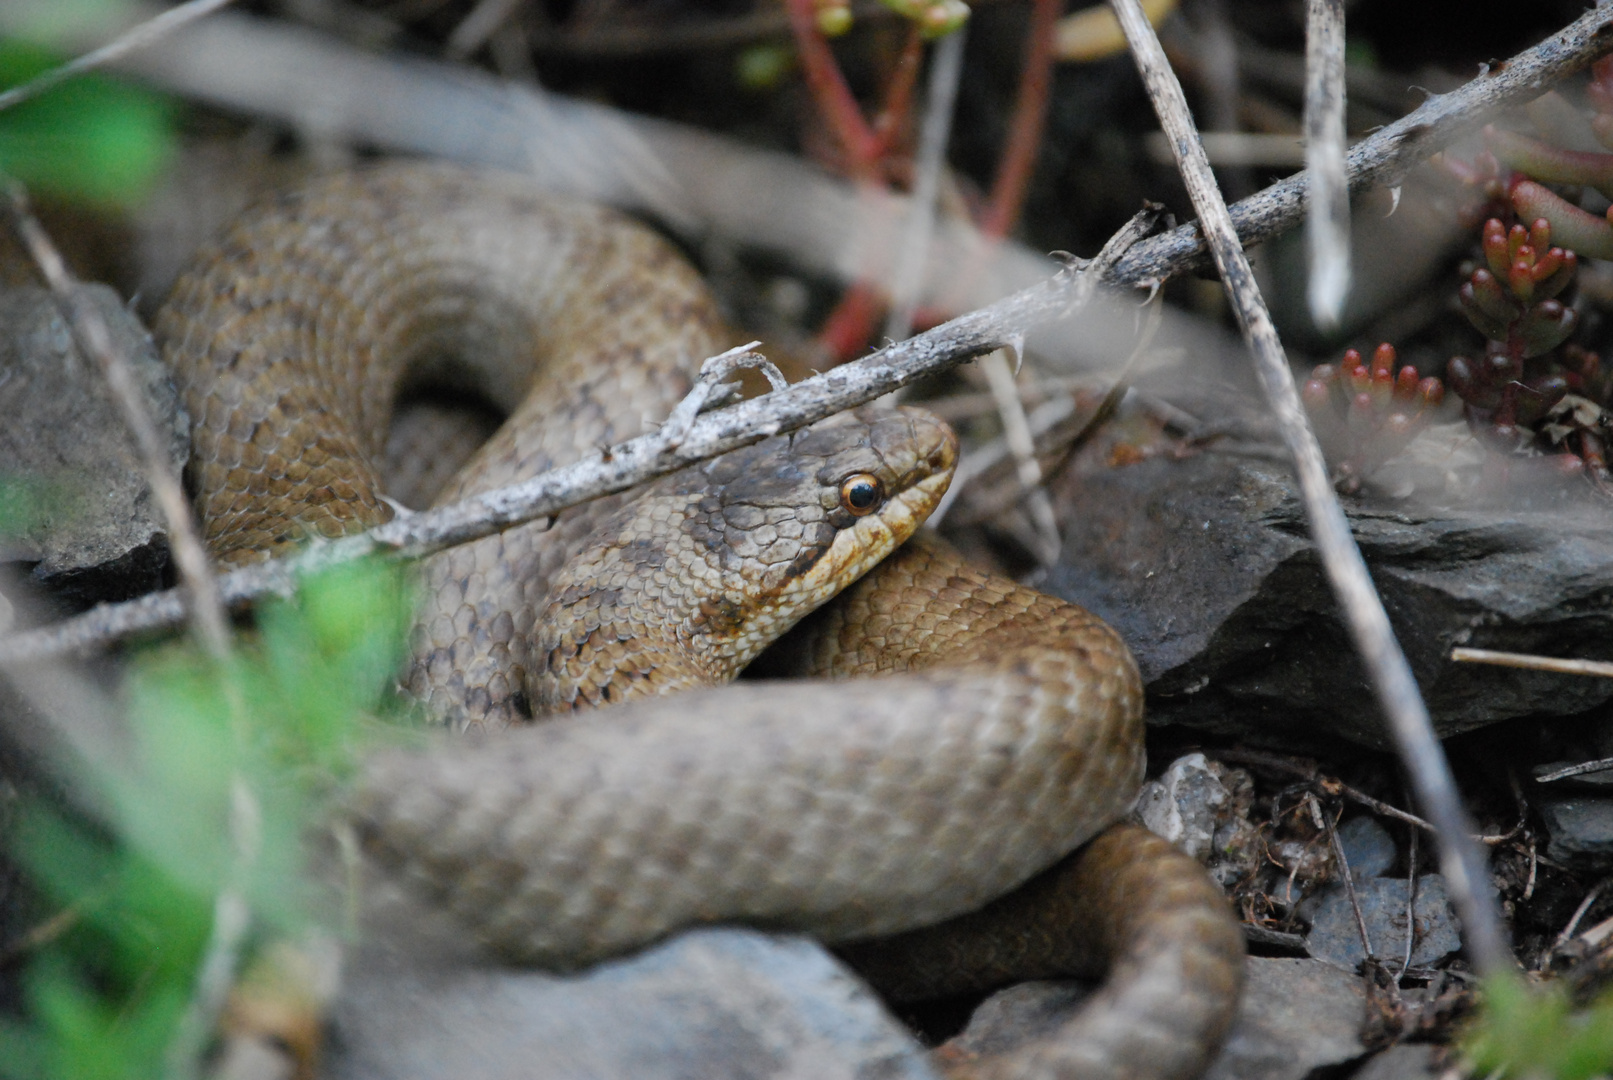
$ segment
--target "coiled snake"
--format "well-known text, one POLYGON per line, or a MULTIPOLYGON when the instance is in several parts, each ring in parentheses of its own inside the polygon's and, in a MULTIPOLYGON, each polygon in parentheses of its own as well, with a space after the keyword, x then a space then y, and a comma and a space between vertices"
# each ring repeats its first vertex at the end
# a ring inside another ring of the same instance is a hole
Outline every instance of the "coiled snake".
MULTIPOLYGON (((1111 971, 1103 991, 1052 1042, 955 1068, 977 1076, 1187 1076, 1201 1069, 1230 1024, 1241 973, 1242 940, 1218 892, 1194 863, 1136 827, 1117 826, 1142 775, 1140 679, 1122 642, 1087 612, 970 568, 935 539, 909 542, 794 633, 794 666, 819 681, 720 688, 772 639, 909 538, 950 479, 956 443, 943 425, 917 410, 865 410, 698 465, 636 492, 450 550, 428 561, 407 686, 453 726, 504 730, 426 751, 381 753, 364 765, 345 808, 373 860, 457 915, 486 946, 516 959, 565 969, 635 947, 688 924, 726 920, 809 931, 834 944, 892 997, 924 997, 1029 977, 1111 971), (531 716, 617 705, 595 716, 529 725, 531 716)), ((727 334, 695 272, 651 233, 598 208, 538 194, 518 178, 423 164, 395 164, 319 180, 254 209, 199 256, 160 312, 155 329, 195 423, 191 469, 209 546, 220 561, 246 562, 313 536, 355 531, 391 516, 374 466, 400 387, 451 379, 505 408, 511 417, 441 496, 444 501, 509 482, 635 435, 688 391, 698 361, 725 348, 727 334)))

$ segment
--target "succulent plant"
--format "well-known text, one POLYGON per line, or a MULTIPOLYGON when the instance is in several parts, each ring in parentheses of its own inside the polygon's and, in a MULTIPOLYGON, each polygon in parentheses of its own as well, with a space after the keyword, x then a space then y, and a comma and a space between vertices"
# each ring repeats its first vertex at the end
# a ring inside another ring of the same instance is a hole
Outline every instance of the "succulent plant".
POLYGON ((1327 458, 1333 462, 1339 489, 1351 493, 1384 462, 1401 452, 1428 423, 1444 396, 1444 386, 1438 378, 1421 378, 1415 368, 1408 365, 1394 371, 1398 356, 1392 344, 1379 344, 1368 361, 1356 349, 1347 350, 1339 364, 1317 365, 1300 393, 1327 458))

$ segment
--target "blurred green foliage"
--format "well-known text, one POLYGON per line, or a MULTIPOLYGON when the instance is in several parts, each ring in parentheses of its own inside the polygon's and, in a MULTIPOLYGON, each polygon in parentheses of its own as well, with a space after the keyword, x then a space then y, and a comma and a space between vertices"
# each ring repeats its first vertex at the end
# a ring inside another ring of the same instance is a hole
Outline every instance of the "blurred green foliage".
MULTIPOLYGON (((0 114, 0 169, 38 192, 106 208, 130 205, 146 195, 162 174, 175 148, 174 109, 165 98, 108 77, 93 73, 74 78, 0 114)), ((46 47, 18 39, 0 40, 0 89, 19 85, 60 64, 62 57, 46 47)))
POLYGON ((295 602, 267 605, 259 617, 259 633, 225 665, 215 664, 190 645, 164 646, 136 660, 126 686, 128 746, 82 768, 107 809, 98 831, 39 804, 28 807, 14 836, 13 854, 52 909, 69 913, 72 927, 33 956, 25 977, 27 1021, 0 1021, 0 1077, 132 1079, 161 1076, 210 938, 215 899, 226 886, 240 890, 251 908, 257 936, 295 933, 315 917, 301 840, 327 794, 352 765, 360 748, 399 730, 370 720, 386 712, 412 606, 395 567, 371 562, 332 570, 307 583, 295 602))
POLYGON ((1531 987, 1516 977, 1489 980, 1485 985, 1482 1006, 1462 1041, 1471 1076, 1550 1080, 1586 1080, 1613 1075, 1613 991, 1607 992, 1589 1007, 1575 1009, 1564 986, 1559 984, 1531 987))

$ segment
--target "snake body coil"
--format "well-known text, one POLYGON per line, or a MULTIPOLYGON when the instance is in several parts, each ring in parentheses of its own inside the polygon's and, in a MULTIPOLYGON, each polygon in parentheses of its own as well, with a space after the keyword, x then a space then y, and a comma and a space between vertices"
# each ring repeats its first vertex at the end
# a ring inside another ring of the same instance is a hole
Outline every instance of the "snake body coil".
MULTIPOLYGON (((485 945, 514 958, 562 968, 589 963, 694 923, 737 919, 849 943, 847 955, 895 995, 920 996, 1004 981, 1030 961, 1036 975, 1114 969, 1101 998, 1054 1043, 965 1068, 1000 1076, 1188 1076, 1203 1065, 1230 1023, 1241 967, 1241 939, 1217 891, 1192 862, 1134 828, 1112 828, 1080 854, 1064 858, 1125 812, 1142 772, 1140 679, 1122 642, 1087 612, 971 569, 936 540, 907 543, 797 634, 800 672, 826 680, 702 689, 732 678, 763 646, 911 536, 950 478, 956 445, 945 427, 917 410, 863 411, 693 467, 635 492, 448 551, 428 561, 409 687, 453 725, 502 729, 541 713, 617 706, 595 718, 544 723, 419 752, 380 753, 360 771, 346 809, 375 862, 458 916, 485 945), (972 912, 1055 864, 994 927, 972 912), (938 942, 924 926, 961 918, 938 942), (1081 934, 1045 919, 1074 912, 1081 934)), ((453 378, 509 410, 511 418, 443 495, 448 500, 513 481, 633 435, 687 392, 698 360, 722 349, 725 333, 696 275, 649 232, 595 208, 536 195, 519 179, 419 164, 327 178, 250 213, 198 259, 161 312, 156 329, 197 426, 191 467, 209 543, 218 559, 244 562, 311 537, 361 529, 390 515, 374 468, 394 399, 413 382, 453 378)))

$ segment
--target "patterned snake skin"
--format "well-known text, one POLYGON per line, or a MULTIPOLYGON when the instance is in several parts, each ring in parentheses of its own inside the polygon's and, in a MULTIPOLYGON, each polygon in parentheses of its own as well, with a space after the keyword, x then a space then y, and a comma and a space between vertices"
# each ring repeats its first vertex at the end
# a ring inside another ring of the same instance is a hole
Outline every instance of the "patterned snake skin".
MULTIPOLYGON (((1086 611, 970 568, 937 540, 911 536, 951 478, 956 440, 927 413, 866 409, 677 473, 646 488, 442 553, 427 561, 407 685, 436 716, 481 737, 371 757, 357 776, 344 809, 374 863, 457 917, 482 944, 510 958, 565 970, 626 951, 687 925, 727 920, 808 931, 834 944, 892 997, 920 997, 1052 974, 1111 972, 1094 1001, 1048 1044, 952 1068, 971 1077, 1190 1077, 1214 1054, 1236 1008, 1243 944, 1222 897, 1194 862, 1137 828, 1118 825, 1142 776, 1141 682, 1122 642, 1086 611), (791 664, 813 682, 724 684, 768 643, 883 557, 876 568, 792 634, 791 664), (610 704, 609 711, 535 725, 531 717, 610 704)), ((697 275, 653 234, 604 210, 536 193, 519 178, 420 164, 395 164, 327 178, 256 208, 201 254, 160 311, 155 329, 195 423, 191 472, 208 542, 219 561, 239 563, 389 518, 375 466, 395 400, 412 387, 452 383, 511 414, 440 498, 445 501, 511 482, 638 434, 687 392, 700 361, 729 340, 697 275)))

